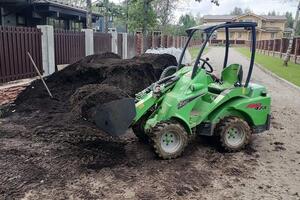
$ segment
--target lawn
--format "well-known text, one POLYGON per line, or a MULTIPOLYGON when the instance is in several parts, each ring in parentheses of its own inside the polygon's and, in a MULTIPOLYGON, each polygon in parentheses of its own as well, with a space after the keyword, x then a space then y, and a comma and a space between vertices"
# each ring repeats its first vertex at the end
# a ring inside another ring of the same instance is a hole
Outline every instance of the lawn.
MULTIPOLYGON (((195 60, 198 55, 200 51, 200 48, 198 47, 192 47, 188 48, 188 49, 192 57, 192 60, 195 60)), ((204 54, 208 52, 209 50, 209 49, 207 46, 204 50, 204 54)))
MULTIPOLYGON (((275 74, 298 86, 300 86, 300 65, 295 63, 291 62, 288 63, 288 67, 284 67, 283 64, 283 60, 277 57, 268 56, 260 53, 256 53, 255 60, 255 62, 261 65, 275 74)), ((249 58, 250 58, 250 50, 247 48, 236 48, 239 52, 249 58)))

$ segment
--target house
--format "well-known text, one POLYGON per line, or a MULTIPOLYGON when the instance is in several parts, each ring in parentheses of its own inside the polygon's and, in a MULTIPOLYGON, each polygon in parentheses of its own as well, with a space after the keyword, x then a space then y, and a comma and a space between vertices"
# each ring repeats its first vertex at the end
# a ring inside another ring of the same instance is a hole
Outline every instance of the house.
MULTIPOLYGON (((257 15, 253 13, 249 13, 242 15, 238 16, 232 15, 205 15, 203 18, 204 24, 210 25, 214 25, 219 23, 232 22, 255 22, 258 24, 256 33, 257 35, 257 40, 264 40, 277 39, 286 36, 291 33, 290 29, 286 28, 286 24, 287 20, 285 16, 275 16, 261 15, 257 15)), ((241 28, 231 29, 230 34, 230 40, 251 40, 251 35, 250 31, 241 28)), ((221 40, 225 40, 225 29, 217 32, 214 39, 221 40)))
MULTIPOLYGON (((74 4, 66 3, 68 1, 58 0, 0 0, 0 25, 5 26, 23 26, 34 27, 37 25, 52 25, 54 29, 69 30, 80 30, 86 27, 86 14, 87 12, 85 8, 74 4)), ((102 17, 100 14, 94 13, 92 15, 92 20, 94 23, 99 21, 102 17)))

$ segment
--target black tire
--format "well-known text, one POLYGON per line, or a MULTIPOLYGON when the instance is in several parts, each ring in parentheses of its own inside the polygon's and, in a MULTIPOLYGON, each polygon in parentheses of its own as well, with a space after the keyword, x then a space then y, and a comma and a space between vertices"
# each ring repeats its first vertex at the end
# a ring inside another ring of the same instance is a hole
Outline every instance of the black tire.
POLYGON ((172 159, 180 156, 183 152, 188 142, 188 135, 184 127, 179 123, 175 121, 166 121, 164 122, 158 123, 153 129, 152 133, 151 134, 151 140, 155 152, 160 158, 165 159, 172 159))
POLYGON ((168 76, 170 76, 174 74, 177 70, 177 66, 169 66, 163 70, 160 77, 160 80, 168 76))
POLYGON ((142 118, 138 123, 132 126, 132 128, 133 132, 140 142, 145 143, 143 144, 148 144, 150 139, 148 135, 146 134, 144 130, 144 126, 146 122, 146 118, 142 118))
POLYGON ((250 142, 251 138, 252 131, 247 122, 240 118, 236 117, 227 117, 223 119, 217 124, 215 134, 219 135, 221 144, 222 146, 226 151, 233 152, 239 151, 245 147, 250 142))

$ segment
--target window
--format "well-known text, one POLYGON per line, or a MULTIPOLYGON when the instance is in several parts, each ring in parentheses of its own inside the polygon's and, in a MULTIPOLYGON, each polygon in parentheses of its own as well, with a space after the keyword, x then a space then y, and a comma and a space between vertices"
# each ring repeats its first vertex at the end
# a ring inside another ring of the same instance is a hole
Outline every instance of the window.
POLYGON ((24 16, 17 16, 17 25, 24 25, 25 26, 26 25, 26 21, 24 16))
POLYGON ((83 26, 82 27, 82 22, 79 22, 71 20, 70 23, 70 30, 77 31, 81 31, 81 30, 83 26))
POLYGON ((52 25, 54 29, 63 30, 65 29, 65 21, 61 19, 57 19, 48 17, 47 20, 47 25, 52 25))

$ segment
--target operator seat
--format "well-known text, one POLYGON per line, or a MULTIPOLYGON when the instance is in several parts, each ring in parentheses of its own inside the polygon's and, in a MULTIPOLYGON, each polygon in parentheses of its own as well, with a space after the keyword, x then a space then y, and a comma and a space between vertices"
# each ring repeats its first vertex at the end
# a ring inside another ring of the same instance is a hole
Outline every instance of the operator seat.
POLYGON ((221 78, 219 82, 212 83, 208 85, 208 91, 214 93, 220 94, 221 92, 225 90, 233 87, 237 87, 242 85, 243 73, 242 65, 238 64, 232 64, 223 69, 223 70, 221 74, 221 78))

